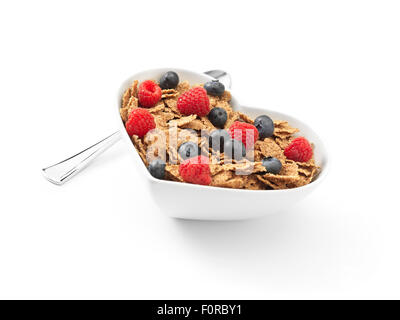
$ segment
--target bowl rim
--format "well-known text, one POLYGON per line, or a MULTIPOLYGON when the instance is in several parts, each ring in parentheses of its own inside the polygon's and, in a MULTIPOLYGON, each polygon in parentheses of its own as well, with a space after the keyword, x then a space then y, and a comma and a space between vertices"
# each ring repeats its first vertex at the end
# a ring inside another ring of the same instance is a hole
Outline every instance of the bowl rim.
POLYGON ((119 111, 123 94, 127 88, 127 83, 131 84, 131 82, 144 73, 160 73, 172 70, 178 73, 185 73, 199 75, 205 78, 212 80, 212 77, 202 73, 180 68, 155 68, 143 70, 134 74, 122 81, 118 91, 117 92, 117 119, 120 127, 119 129, 124 140, 133 148, 136 160, 140 160, 141 165, 141 169, 139 169, 150 182, 169 185, 177 187, 184 187, 202 190, 210 189, 216 192, 221 191, 227 192, 254 193, 258 192, 259 193, 271 192, 278 193, 291 193, 299 191, 304 191, 308 189, 317 187, 325 178, 328 173, 330 166, 330 157, 325 143, 317 133, 305 122, 291 115, 279 111, 263 108, 249 106, 245 104, 239 104, 236 94, 235 95, 230 88, 229 90, 232 96, 240 107, 244 109, 248 108, 269 114, 268 112, 276 114, 285 118, 290 118, 300 123, 308 129, 320 141, 321 155, 324 159, 324 163, 316 179, 310 183, 306 185, 294 188, 288 189, 257 190, 226 188, 221 187, 209 186, 158 179, 154 178, 149 172, 144 164, 124 127, 119 111))

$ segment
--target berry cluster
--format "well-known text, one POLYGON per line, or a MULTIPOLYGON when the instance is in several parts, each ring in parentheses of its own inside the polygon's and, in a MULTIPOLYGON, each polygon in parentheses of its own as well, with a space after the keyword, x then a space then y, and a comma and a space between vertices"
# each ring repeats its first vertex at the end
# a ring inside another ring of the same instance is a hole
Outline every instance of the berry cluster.
MULTIPOLYGON (((247 152, 256 144, 257 140, 263 140, 274 136, 275 129, 273 120, 268 115, 259 115, 252 124, 240 121, 236 121, 226 128, 229 110, 220 105, 210 109, 210 99, 220 99, 225 93, 225 86, 217 80, 206 82, 203 87, 197 86, 186 91, 179 96, 176 107, 182 115, 196 115, 201 118, 206 116, 213 126, 217 128, 209 134, 209 147, 224 154, 225 158, 239 161, 245 157, 247 152)), ((137 93, 139 107, 132 110, 125 124, 127 132, 130 136, 135 135, 142 138, 151 130, 157 127, 153 116, 147 109, 155 106, 161 99, 163 90, 175 89, 179 84, 179 77, 176 72, 168 71, 162 75, 157 83, 151 80, 144 81, 139 85, 137 93)), ((187 182, 204 185, 209 185, 211 181, 209 158, 201 154, 200 146, 196 143, 189 141, 181 144, 178 149, 178 153, 182 161, 179 167, 179 173, 182 179, 187 182)), ((303 136, 292 140, 290 144, 284 149, 284 154, 287 159, 299 162, 308 162, 313 156, 313 151, 309 142, 303 136)), ((158 179, 164 179, 166 164, 163 159, 156 159, 150 162, 148 169, 151 175, 158 179)), ((262 164, 269 174, 280 174, 283 165, 279 159, 272 157, 266 157, 262 159, 262 164)))

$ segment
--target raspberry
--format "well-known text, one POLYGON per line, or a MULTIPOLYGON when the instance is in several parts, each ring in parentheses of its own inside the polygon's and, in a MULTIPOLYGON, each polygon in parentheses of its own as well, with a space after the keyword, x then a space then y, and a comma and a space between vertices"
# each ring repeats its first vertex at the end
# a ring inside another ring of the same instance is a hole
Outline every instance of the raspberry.
POLYGON ((142 137, 150 130, 155 128, 156 126, 153 115, 145 109, 141 108, 138 108, 133 110, 130 114, 128 119, 126 123, 126 129, 129 135, 129 136, 136 135, 142 137))
POLYGON ((229 132, 232 138, 236 140, 240 141, 245 145, 246 149, 253 146, 256 141, 258 140, 259 134, 257 128, 253 125, 244 122, 236 121, 229 127, 229 132))
POLYGON ((177 102, 177 108, 182 114, 187 115, 195 114, 199 116, 205 116, 209 113, 210 109, 209 105, 210 105, 209 99, 207 93, 205 89, 201 87, 195 87, 183 93, 179 98, 177 102))
POLYGON ((307 139, 303 137, 298 137, 293 140, 290 144, 290 145, 285 148, 284 153, 284 154, 288 159, 299 162, 305 162, 309 161, 312 157, 313 155, 313 151, 311 146, 307 139))
POLYGON ((190 183, 204 185, 209 185, 211 182, 211 176, 209 164, 209 159, 204 156, 199 156, 190 158, 181 163, 179 167, 179 172, 184 181, 190 183))
POLYGON ((154 82, 150 80, 146 80, 139 85, 138 96, 139 102, 142 107, 148 107, 146 108, 152 107, 161 99, 162 91, 161 93, 161 88, 154 82))

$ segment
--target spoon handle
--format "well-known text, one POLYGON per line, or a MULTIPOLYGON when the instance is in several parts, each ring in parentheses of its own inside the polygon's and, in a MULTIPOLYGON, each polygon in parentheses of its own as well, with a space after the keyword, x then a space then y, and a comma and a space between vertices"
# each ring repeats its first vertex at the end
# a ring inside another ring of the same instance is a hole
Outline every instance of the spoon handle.
POLYGON ((224 84, 225 88, 230 90, 232 85, 232 82, 230 74, 222 70, 211 70, 204 72, 204 73, 218 80, 223 84, 224 84))
POLYGON ((49 181, 57 185, 62 185, 71 178, 78 173, 88 165, 98 156, 105 151, 110 147, 120 140, 121 136, 120 131, 117 131, 104 139, 80 152, 58 163, 43 169, 42 170, 45 178, 49 181))
MULTIPOLYGON (((63 184, 77 174, 94 160, 99 155, 120 140, 122 134, 118 131, 82 151, 60 162, 46 168, 42 169, 44 176, 48 181, 57 185, 61 185, 63 184)), ((225 85, 227 89, 231 89, 231 78, 229 74, 222 70, 212 70, 204 72, 204 73, 218 80, 225 85)))

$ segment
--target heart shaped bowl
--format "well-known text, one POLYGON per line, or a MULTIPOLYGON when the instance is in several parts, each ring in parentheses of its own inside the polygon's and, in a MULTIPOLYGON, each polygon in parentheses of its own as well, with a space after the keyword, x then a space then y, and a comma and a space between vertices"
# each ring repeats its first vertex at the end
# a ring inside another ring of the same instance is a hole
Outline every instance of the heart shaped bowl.
POLYGON ((317 188, 326 176, 328 168, 328 155, 323 143, 316 133, 305 123, 291 116, 275 111, 245 106, 239 104, 235 93, 231 92, 232 96, 231 104, 234 110, 240 111, 254 118, 263 114, 267 114, 274 120, 287 120, 290 125, 299 129, 301 135, 305 137, 315 145, 314 152, 314 157, 317 165, 321 167, 320 173, 313 182, 301 187, 282 190, 255 190, 235 189, 206 186, 156 179, 150 175, 126 131, 120 116, 119 109, 124 91, 136 80, 142 81, 150 79, 159 79, 163 73, 172 70, 178 73, 181 81, 187 80, 191 84, 204 83, 213 79, 207 75, 187 70, 173 68, 175 69, 157 69, 149 70, 135 74, 123 82, 118 92, 116 113, 123 137, 131 151, 134 165, 144 177, 138 182, 149 188, 155 202, 163 212, 172 217, 185 219, 206 220, 238 220, 259 217, 265 215, 278 213, 291 207, 296 203, 304 198, 317 188))

